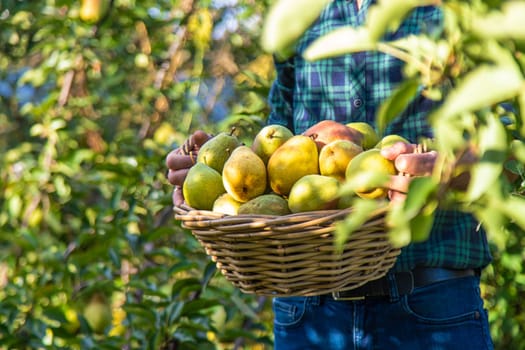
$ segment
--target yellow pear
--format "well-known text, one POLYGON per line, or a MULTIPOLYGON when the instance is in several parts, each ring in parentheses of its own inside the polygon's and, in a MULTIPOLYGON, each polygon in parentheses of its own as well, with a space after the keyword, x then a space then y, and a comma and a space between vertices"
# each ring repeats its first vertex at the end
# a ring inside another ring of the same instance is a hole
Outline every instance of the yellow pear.
POLYGON ((215 201, 213 205, 212 211, 224 214, 233 215, 237 215, 239 207, 242 203, 234 199, 230 194, 226 192, 219 196, 215 201))
POLYGON ((291 212, 288 206, 287 200, 281 196, 273 193, 268 194, 264 194, 252 199, 248 202, 244 203, 239 207, 238 214, 255 214, 276 215, 280 216, 290 214, 291 212))
POLYGON ((399 135, 395 134, 391 134, 385 136, 376 144, 374 148, 383 149, 381 148, 389 147, 393 145, 398 142, 410 143, 407 139, 399 135))
POLYGON ((281 145, 294 135, 287 127, 277 124, 271 124, 267 125, 260 130, 255 137, 251 147, 254 152, 267 164, 268 160, 275 150, 281 146, 281 145))
POLYGON ((347 166, 351 159, 364 150, 352 141, 344 140, 336 140, 329 143, 322 148, 319 154, 319 167, 321 175, 331 176, 341 181, 344 180, 347 166))
POLYGON ((346 126, 356 130, 360 132, 363 136, 362 147, 364 150, 372 148, 377 144, 380 140, 379 136, 373 126, 365 122, 351 122, 346 124, 346 126))
POLYGON ((336 179, 332 177, 316 174, 303 176, 295 183, 291 189, 288 200, 288 205, 291 211, 294 213, 327 209, 335 209, 337 204, 340 182, 336 179))
POLYGON ((229 194, 236 200, 240 202, 245 202, 264 193, 267 186, 267 175, 266 166, 259 156, 257 156, 249 146, 241 145, 234 150, 224 165, 222 176, 224 187, 229 194))
POLYGON ((183 195, 187 204, 192 208, 204 210, 212 210, 213 204, 218 197, 225 192, 221 174, 206 164, 198 162, 190 168, 183 184, 183 195))
POLYGON ((319 173, 319 155, 316 142, 311 137, 303 135, 294 135, 273 153, 268 162, 267 169, 271 189, 277 194, 287 196, 294 183, 299 179, 306 175, 319 173))
POLYGON ((80 8, 79 17, 84 21, 90 23, 95 23, 99 21, 108 9, 109 1, 107 0, 82 0, 80 8))
POLYGON ((347 181, 353 181, 355 184, 355 192, 359 197, 371 199, 380 198, 385 198, 388 192, 386 188, 382 187, 377 183, 383 183, 387 180, 389 175, 395 175, 397 172, 393 161, 388 160, 381 155, 380 150, 376 148, 373 148, 362 152, 353 158, 349 163, 347 167, 345 176, 347 181))
POLYGON ((226 132, 222 132, 206 141, 201 147, 197 157, 197 161, 205 164, 211 167, 220 173, 222 173, 224 164, 236 148, 242 144, 240 142, 236 136, 226 132))

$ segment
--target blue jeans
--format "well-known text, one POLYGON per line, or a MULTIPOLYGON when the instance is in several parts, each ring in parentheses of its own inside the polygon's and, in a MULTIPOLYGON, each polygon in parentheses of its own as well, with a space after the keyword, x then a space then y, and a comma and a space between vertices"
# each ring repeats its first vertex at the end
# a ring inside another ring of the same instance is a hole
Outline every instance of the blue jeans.
POLYGON ((494 349, 489 331, 488 319, 479 290, 479 277, 472 276, 443 281, 415 289, 410 295, 399 296, 388 299, 370 299, 355 301, 336 301, 330 296, 297 297, 273 298, 274 322, 274 350, 312 349, 335 350, 340 349, 363 350, 393 350, 397 349, 410 350, 473 350, 494 349))

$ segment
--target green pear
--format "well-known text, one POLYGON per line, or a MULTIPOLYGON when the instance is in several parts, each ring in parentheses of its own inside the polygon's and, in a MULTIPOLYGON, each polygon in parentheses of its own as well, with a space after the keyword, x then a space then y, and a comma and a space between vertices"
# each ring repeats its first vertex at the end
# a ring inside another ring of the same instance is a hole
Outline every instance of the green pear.
POLYGON ((364 150, 352 141, 344 140, 334 140, 323 147, 320 152, 319 157, 319 166, 321 175, 331 176, 341 181, 345 179, 346 168, 351 159, 364 150))
POLYGON ((221 174, 211 167, 203 163, 198 162, 190 168, 183 184, 183 195, 187 204, 192 208, 204 210, 212 210, 213 204, 218 197, 225 192, 221 174))
POLYGON ((407 139, 399 135, 395 134, 390 134, 385 136, 376 144, 374 148, 376 148, 380 149, 392 146, 396 143, 399 142, 410 143, 407 139))
POLYGON ((292 187, 288 199, 288 206, 293 213, 337 208, 337 204, 340 185, 339 181, 333 177, 316 174, 307 175, 299 179, 292 187))
POLYGON ((303 135, 294 135, 274 152, 270 158, 267 165, 269 182, 272 191, 280 195, 287 196, 294 183, 303 176, 310 174, 319 174, 319 155, 316 142, 311 137, 303 135))
POLYGON ((372 125, 365 122, 351 122, 346 124, 347 127, 354 129, 358 131, 363 135, 362 148, 366 150, 374 147, 380 140, 378 133, 376 131, 372 125))
POLYGON ((241 145, 241 144, 238 138, 230 133, 222 132, 206 141, 201 147, 197 156, 197 162, 203 163, 221 173, 225 162, 230 156, 235 148, 241 145))
POLYGON ((279 147, 290 138, 294 135, 287 127, 277 124, 272 124, 264 127, 259 131, 255 137, 251 147, 254 152, 262 159, 266 165, 270 157, 275 151, 279 147))
POLYGON ((276 215, 278 216, 290 214, 291 212, 288 206, 287 200, 281 196, 273 193, 268 194, 264 194, 254 198, 247 202, 243 204, 239 207, 238 214, 253 214, 276 215))
POLYGON ((236 200, 243 203, 264 193, 267 186, 267 173, 265 164, 259 156, 248 146, 242 145, 234 150, 231 155, 225 163, 222 174, 223 184, 226 191, 236 200))
POLYGON ((95 294, 90 300, 83 310, 83 316, 86 320, 93 332, 100 334, 104 332, 107 327, 111 324, 112 317, 111 308, 106 298, 101 294, 95 294))
POLYGON ((237 215, 238 210, 242 203, 234 199, 230 194, 226 192, 219 196, 215 201, 213 205, 212 211, 224 214, 233 215, 237 215))
POLYGON ((362 152, 353 158, 348 164, 345 175, 346 181, 354 184, 356 193, 359 197, 369 199, 377 199, 386 198, 388 194, 388 190, 383 186, 376 184, 376 182, 386 182, 390 175, 395 175, 397 172, 394 162, 382 156, 379 148, 373 148, 362 152))

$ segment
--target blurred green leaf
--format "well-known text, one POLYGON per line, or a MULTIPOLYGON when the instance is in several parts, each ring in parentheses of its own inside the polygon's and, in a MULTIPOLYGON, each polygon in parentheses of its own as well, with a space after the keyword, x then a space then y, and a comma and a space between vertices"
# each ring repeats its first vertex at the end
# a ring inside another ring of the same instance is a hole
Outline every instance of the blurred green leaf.
POLYGON ((335 228, 335 244, 338 251, 341 252, 345 244, 352 234, 352 233, 363 225, 379 207, 381 203, 375 200, 359 199, 355 199, 352 203, 352 210, 343 220, 336 223, 335 228))
POLYGON ((356 28, 348 26, 345 26, 334 30, 314 40, 303 53, 303 57, 310 62, 340 55, 375 49, 377 43, 370 36, 368 29, 362 27, 356 28))
POLYGON ((386 32, 395 32, 398 28, 407 14, 416 7, 435 3, 435 1, 429 0, 409 0, 398 3, 387 0, 381 0, 372 6, 371 6, 367 15, 365 27, 369 30, 371 40, 376 41, 380 40, 386 32))
POLYGON ((474 15, 471 20, 472 32, 484 40, 489 38, 504 39, 512 38, 516 39, 525 40, 525 24, 523 20, 522 14, 525 13, 525 4, 520 1, 507 1, 501 5, 501 11, 493 11, 487 15, 482 15, 478 14, 474 15))
POLYGON ((480 160, 472 166, 471 177, 466 195, 466 199, 471 201, 477 199, 487 191, 501 175, 503 170, 503 164, 507 156, 507 145, 508 143, 505 128, 496 117, 492 115, 488 115, 486 124, 479 126, 479 142, 480 160))
POLYGON ((478 110, 512 98, 518 95, 523 85, 523 78, 518 72, 514 66, 496 66, 480 65, 468 73, 455 89, 453 89, 441 108, 432 114, 431 118, 435 119, 438 118, 450 119, 459 114, 478 110))
POLYGON ((419 83, 418 79, 407 79, 400 84, 393 93, 393 94, 384 101, 379 108, 376 117, 377 128, 379 135, 383 135, 386 128, 392 121, 402 113, 417 94, 419 87, 419 83))

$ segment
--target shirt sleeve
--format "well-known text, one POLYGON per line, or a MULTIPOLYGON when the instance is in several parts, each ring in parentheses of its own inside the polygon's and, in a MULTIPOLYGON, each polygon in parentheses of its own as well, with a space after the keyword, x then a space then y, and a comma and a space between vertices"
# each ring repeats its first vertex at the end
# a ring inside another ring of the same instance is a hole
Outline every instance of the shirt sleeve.
POLYGON ((294 61, 294 56, 284 61, 274 60, 276 72, 276 78, 271 87, 268 98, 270 109, 270 114, 267 121, 267 124, 278 124, 286 126, 294 133, 293 112, 293 91, 295 83, 294 76, 295 76, 294 61))

